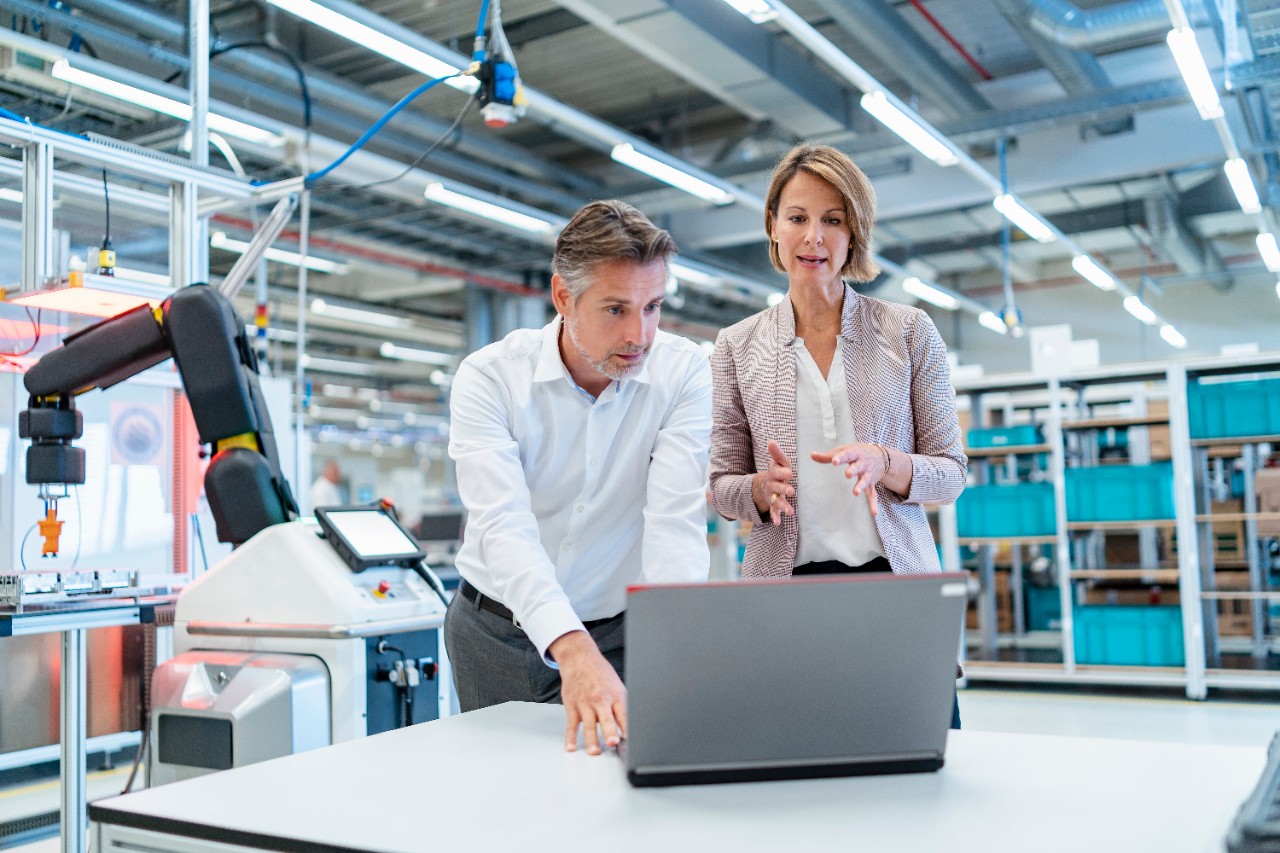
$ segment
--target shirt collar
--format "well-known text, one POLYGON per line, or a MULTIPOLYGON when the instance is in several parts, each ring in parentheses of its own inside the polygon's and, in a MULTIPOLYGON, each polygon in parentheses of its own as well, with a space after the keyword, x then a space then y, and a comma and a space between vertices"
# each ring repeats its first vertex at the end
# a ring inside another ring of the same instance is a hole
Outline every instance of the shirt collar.
MULTIPOLYGON (((776 311, 776 328, 780 341, 789 344, 797 340, 794 309, 788 292, 773 310, 776 311)), ((852 338, 854 327, 854 316, 859 306, 860 295, 846 282, 842 311, 839 337, 852 338)))

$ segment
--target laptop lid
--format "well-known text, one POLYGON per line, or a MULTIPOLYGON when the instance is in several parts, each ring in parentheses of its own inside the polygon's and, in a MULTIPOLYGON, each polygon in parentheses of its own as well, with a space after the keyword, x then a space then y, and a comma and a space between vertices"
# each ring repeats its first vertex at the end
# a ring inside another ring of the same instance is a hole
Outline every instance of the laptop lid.
POLYGON ((628 777, 637 786, 936 770, 941 767, 953 703, 956 658, 966 600, 966 576, 959 574, 894 576, 887 573, 677 585, 640 585, 629 588, 626 624, 625 669, 628 694, 628 737, 624 743, 628 777))

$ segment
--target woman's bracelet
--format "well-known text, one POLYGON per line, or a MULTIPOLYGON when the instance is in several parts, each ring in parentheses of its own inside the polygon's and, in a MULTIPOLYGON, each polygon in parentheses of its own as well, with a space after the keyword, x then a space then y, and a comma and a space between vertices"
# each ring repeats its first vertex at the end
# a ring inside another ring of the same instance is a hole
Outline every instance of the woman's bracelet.
POLYGON ((879 448, 883 456, 884 470, 882 476, 887 476, 891 469, 891 456, 889 450, 884 445, 879 444, 875 445, 879 448))

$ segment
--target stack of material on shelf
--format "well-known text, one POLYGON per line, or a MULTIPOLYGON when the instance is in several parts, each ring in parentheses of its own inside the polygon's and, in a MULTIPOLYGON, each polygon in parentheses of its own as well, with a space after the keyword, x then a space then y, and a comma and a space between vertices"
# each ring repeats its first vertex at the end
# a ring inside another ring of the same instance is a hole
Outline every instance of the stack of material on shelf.
MULTIPOLYGON (((1009 573, 1005 571, 994 572, 995 584, 996 614, 996 630, 1000 633, 1011 633, 1013 629, 1013 618, 1012 599, 1009 573)), ((978 603, 976 599, 971 599, 966 614, 966 629, 975 630, 979 629, 978 603)))
MULTIPOLYGON (((1257 496, 1259 513, 1280 513, 1280 467, 1271 467, 1258 470, 1255 475, 1255 485, 1257 496)), ((1258 536, 1263 537, 1280 537, 1280 521, 1258 521, 1258 536)))
MULTIPOLYGON (((1151 461, 1166 461, 1172 458, 1172 449, 1169 426, 1161 424, 1148 426, 1148 442, 1151 461)), ((1147 415, 1168 417, 1168 402, 1164 400, 1154 400, 1147 403, 1147 415)))
MULTIPOLYGON (((1218 601, 1218 636, 1251 636, 1253 632, 1253 615, 1252 601, 1247 599, 1230 599, 1218 601)), ((1217 590, 1223 592, 1240 592, 1250 590, 1248 572, 1240 571, 1215 571, 1215 585, 1217 590)))

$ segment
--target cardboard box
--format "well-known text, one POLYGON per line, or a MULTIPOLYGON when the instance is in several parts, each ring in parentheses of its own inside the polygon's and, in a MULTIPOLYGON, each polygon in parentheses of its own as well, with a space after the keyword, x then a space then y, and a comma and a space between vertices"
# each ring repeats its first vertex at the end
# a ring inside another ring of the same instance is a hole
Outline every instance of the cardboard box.
POLYGON ((1253 632, 1252 607, 1252 602, 1248 600, 1223 600, 1218 602, 1218 632, 1220 636, 1251 636, 1253 632))
MULTIPOLYGON (((1162 461, 1171 459, 1171 445, 1170 434, 1168 425, 1150 425, 1148 429, 1148 438, 1151 461, 1162 461)), ((1164 400, 1148 401, 1147 411, 1148 415, 1168 416, 1168 403, 1164 400)))
MULTIPOLYGON (((1258 501, 1258 512, 1263 513, 1280 513, 1280 467, 1259 469, 1255 474, 1255 487, 1258 501)), ((1280 519, 1270 521, 1259 521, 1257 525, 1259 537, 1280 537, 1280 519)))
MULTIPOLYGON (((998 633, 1012 633, 1013 626, 1012 596, 1010 590, 1008 572, 997 571, 994 575, 995 583, 996 615, 996 629, 998 633)), ((966 613, 966 630, 979 630, 978 603, 976 599, 969 602, 968 609, 966 613)))

